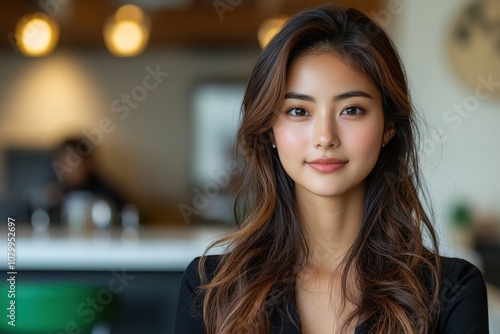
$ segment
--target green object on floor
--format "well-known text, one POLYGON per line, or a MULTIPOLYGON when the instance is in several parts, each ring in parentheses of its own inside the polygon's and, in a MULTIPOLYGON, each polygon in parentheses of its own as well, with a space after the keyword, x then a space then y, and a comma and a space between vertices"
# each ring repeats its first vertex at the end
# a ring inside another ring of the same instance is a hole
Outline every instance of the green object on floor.
POLYGON ((45 333, 52 333, 56 334, 63 333, 80 333, 90 329, 95 324, 109 319, 116 304, 116 297, 109 289, 84 283, 50 282, 16 282, 13 286, 8 280, 0 285, 0 308, 3 312, 0 323, 0 333, 45 333))

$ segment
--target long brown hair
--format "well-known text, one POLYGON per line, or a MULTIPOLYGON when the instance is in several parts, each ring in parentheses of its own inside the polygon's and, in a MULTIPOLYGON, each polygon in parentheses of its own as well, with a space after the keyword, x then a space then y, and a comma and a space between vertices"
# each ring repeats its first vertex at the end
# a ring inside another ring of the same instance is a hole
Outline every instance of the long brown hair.
MULTIPOLYGON (((296 274, 304 267, 308 249, 300 224, 294 198, 294 183, 286 173, 270 143, 270 133, 284 99, 287 68, 299 57, 312 50, 334 53, 355 69, 367 75, 381 91, 385 122, 394 126, 395 135, 382 151, 374 168, 366 179, 366 192, 362 225, 359 234, 343 261, 342 286, 346 292, 348 272, 354 269, 362 296, 343 327, 343 333, 352 323, 367 325, 371 333, 427 333, 431 328, 437 310, 440 267, 437 238, 418 194, 421 189, 417 156, 417 132, 405 74, 395 47, 385 32, 364 14, 354 9, 345 9, 335 6, 324 6, 303 11, 292 17, 262 52, 251 74, 242 107, 242 119, 238 134, 238 151, 244 164, 235 204, 235 216, 239 228, 233 233, 219 240, 212 245, 226 245, 230 250, 222 256, 215 274, 210 280, 204 270, 205 256, 199 263, 202 282, 200 293, 203 299, 203 316, 207 334, 269 333, 271 313, 277 311, 284 317, 290 317, 289 309, 282 310, 278 305, 289 305, 293 292, 296 274), (424 246, 424 239, 429 242, 431 251, 424 246)), ((345 292, 342 297, 345 303, 347 297, 345 292)))

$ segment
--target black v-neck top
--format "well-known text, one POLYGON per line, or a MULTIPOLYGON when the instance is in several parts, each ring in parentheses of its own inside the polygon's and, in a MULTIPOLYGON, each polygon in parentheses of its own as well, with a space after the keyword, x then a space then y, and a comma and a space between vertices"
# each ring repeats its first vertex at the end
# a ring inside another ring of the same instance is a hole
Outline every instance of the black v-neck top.
MULTIPOLYGON (((462 259, 442 257, 442 280, 440 291, 441 310, 438 319, 435 333, 458 334, 480 334, 489 333, 488 326, 488 311, 486 287, 483 276, 477 267, 462 259)), ((199 256, 189 264, 182 277, 179 294, 175 331, 176 334, 205 334, 202 315, 201 302, 197 299, 196 291, 201 282, 198 270, 199 256)), ((279 312, 272 312, 271 317, 271 323, 270 334, 301 334, 300 319, 294 296, 292 296, 288 305, 281 305, 280 309, 289 309, 289 316, 284 318, 279 316, 279 312)), ((205 268, 209 279, 214 277, 221 255, 209 255, 205 262, 205 268)), ((366 323, 356 327, 355 334, 370 334, 366 323)))

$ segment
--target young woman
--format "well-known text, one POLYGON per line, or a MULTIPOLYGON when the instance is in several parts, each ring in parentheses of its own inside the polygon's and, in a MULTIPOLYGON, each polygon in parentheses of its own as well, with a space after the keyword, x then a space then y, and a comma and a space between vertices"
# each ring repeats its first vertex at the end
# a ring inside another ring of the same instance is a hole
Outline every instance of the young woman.
POLYGON ((395 47, 384 31, 358 10, 327 6, 304 11, 293 17, 262 52, 251 75, 243 103, 243 114, 238 136, 239 152, 245 161, 235 207, 239 230, 215 243, 229 246, 226 255, 197 257, 187 268, 181 283, 175 332, 184 334, 301 333, 399 333, 488 333, 487 298, 482 272, 464 260, 440 257, 435 232, 418 196, 420 188, 414 116, 404 72, 395 47))

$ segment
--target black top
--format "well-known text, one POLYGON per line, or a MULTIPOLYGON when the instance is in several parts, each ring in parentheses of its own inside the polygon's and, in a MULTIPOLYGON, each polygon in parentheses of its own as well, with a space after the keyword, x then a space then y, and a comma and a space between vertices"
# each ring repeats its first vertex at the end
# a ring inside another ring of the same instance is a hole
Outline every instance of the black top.
MULTIPOLYGON (((486 287, 482 274, 477 267, 466 261, 461 259, 442 257, 442 280, 440 291, 441 310, 435 333, 458 334, 478 334, 489 333, 488 324, 488 311, 486 287)), ((200 303, 195 301, 197 296, 195 292, 200 283, 200 279, 198 269, 199 257, 197 257, 187 267, 181 281, 176 320, 175 334, 205 334, 202 317, 202 308, 200 303)), ((283 323, 281 319, 275 312, 271 316, 271 333, 297 334, 301 333, 300 326, 300 319, 295 301, 295 295, 290 301, 289 309, 292 319, 285 319, 283 323)), ((220 259, 221 255, 212 255, 207 257, 205 264, 206 272, 209 278, 213 277, 220 259)), ((355 334, 363 334, 368 333, 367 326, 360 325, 355 329, 355 334)))

